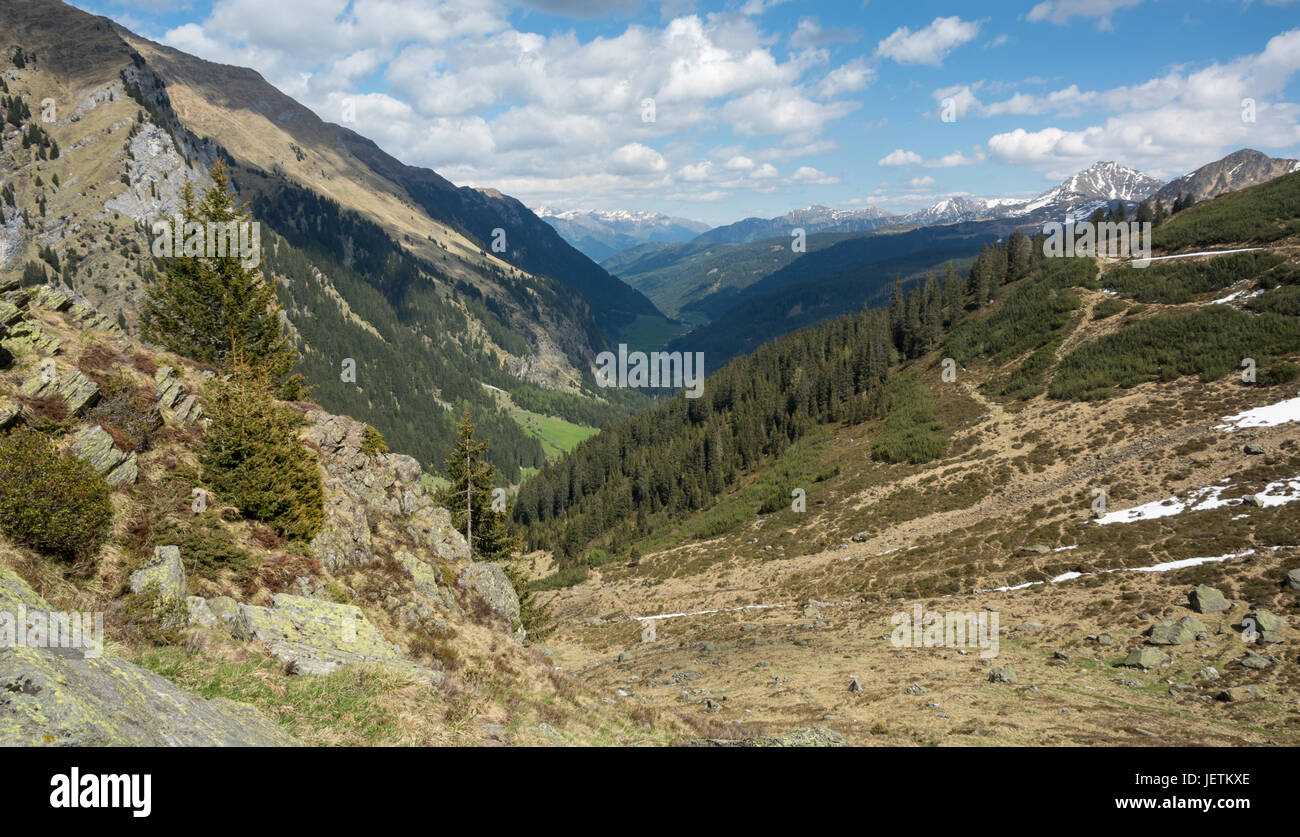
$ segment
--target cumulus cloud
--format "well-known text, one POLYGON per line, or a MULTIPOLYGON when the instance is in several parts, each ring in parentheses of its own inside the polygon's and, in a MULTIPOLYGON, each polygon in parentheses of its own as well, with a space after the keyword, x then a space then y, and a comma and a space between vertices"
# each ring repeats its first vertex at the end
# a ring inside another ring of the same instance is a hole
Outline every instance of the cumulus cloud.
POLYGON ((878 43, 876 54, 902 64, 918 64, 940 66, 949 53, 957 47, 974 39, 978 34, 980 26, 979 22, 963 21, 957 16, 935 18, 929 25, 915 32, 906 27, 901 27, 878 43))
POLYGON ((615 166, 615 171, 626 173, 659 172, 667 169, 667 163, 660 153, 649 147, 638 143, 630 143, 617 149, 612 156, 615 166))
POLYGON ((891 152, 879 160, 877 165, 891 167, 919 164, 923 162, 923 158, 917 153, 899 148, 891 152))
POLYGON ((807 166, 800 166, 791 176, 791 181, 798 183, 822 185, 827 185, 836 184, 840 182, 839 178, 827 174, 813 167, 807 166))

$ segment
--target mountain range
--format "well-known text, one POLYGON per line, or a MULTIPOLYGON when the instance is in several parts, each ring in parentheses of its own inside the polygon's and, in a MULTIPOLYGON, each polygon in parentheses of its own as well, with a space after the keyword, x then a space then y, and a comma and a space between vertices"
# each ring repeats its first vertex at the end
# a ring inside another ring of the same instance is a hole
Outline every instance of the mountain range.
POLYGON ((661 213, 632 210, 560 210, 544 206, 536 210, 541 219, 555 228, 563 238, 594 261, 600 262, 618 253, 648 242, 672 243, 690 240, 709 229, 709 225, 701 221, 667 216, 661 213))

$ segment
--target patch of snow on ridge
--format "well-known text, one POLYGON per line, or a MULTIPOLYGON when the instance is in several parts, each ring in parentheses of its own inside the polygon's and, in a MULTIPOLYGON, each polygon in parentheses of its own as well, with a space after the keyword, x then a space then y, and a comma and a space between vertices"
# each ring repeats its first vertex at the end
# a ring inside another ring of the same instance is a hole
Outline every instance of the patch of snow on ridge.
POLYGON ((1214 429, 1230 432, 1238 429, 1250 427, 1269 427, 1291 422, 1300 421, 1300 397, 1296 397, 1278 403, 1257 408, 1238 414, 1223 417, 1224 424, 1216 425, 1214 429))
MULTIPOLYGON (((1033 581, 1011 586, 1005 586, 983 590, 976 590, 975 593, 1004 592, 1014 591, 1045 584, 1056 584, 1087 576, 1128 572, 1143 572, 1160 573, 1249 556, 1255 554, 1254 548, 1239 552, 1216 556, 1190 558, 1166 562, 1146 567, 1109 569, 1094 573, 1087 573, 1076 571, 1069 571, 1046 581, 1033 581)), ((1271 547, 1275 551, 1286 547, 1271 547)))
POLYGON ((1185 499, 1171 498, 1151 502, 1127 509, 1107 513, 1093 521, 1098 525, 1106 525, 1173 516, 1188 511, 1207 510, 1240 503, 1241 499, 1225 500, 1221 499, 1222 493, 1228 489, 1230 485, 1216 485, 1190 491, 1185 499))

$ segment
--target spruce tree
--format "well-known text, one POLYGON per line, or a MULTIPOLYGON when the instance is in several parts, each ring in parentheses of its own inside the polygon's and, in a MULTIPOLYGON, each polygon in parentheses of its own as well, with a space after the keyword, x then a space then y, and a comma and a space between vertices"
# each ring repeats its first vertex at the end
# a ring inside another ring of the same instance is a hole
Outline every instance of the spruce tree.
POLYGON ((209 385, 205 403, 210 422, 204 434, 199 458, 203 479, 213 490, 219 500, 237 506, 244 515, 263 522, 290 540, 311 541, 324 524, 324 491, 316 459, 298 437, 301 421, 292 409, 274 400, 271 379, 266 369, 249 365, 237 356, 232 361, 233 373, 228 381, 217 380, 209 385))
MULTIPOLYGON (((236 355, 250 366, 260 368, 276 383, 281 385, 297 358, 281 323, 281 310, 272 287, 262 274, 261 265, 245 267, 233 242, 225 255, 186 256, 181 252, 160 260, 156 276, 147 287, 148 294, 142 312, 142 333, 147 340, 191 359, 229 369, 236 355)), ((181 221, 223 225, 252 223, 251 215, 235 204, 223 163, 219 161, 209 172, 214 184, 198 199, 191 184, 186 183, 182 191, 181 221)))
POLYGON ((457 438, 456 446, 443 463, 452 484, 439 492, 438 501, 450 511, 454 525, 468 537, 471 560, 499 562, 517 593, 520 604, 520 621, 530 639, 537 640, 549 633, 551 616, 548 606, 542 603, 530 589, 520 556, 521 538, 509 531, 509 521, 513 512, 510 503, 500 512, 493 509, 495 467, 487 458, 489 442, 475 440, 475 424, 468 407, 456 424, 457 438))

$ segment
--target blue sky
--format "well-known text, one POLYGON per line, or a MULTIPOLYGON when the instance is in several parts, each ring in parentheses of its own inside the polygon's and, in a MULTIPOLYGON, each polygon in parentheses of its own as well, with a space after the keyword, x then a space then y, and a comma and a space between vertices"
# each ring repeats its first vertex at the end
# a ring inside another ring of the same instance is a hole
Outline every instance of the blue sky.
POLYGON ((795 0, 679 0, 663 4, 620 0, 74 0, 80 8, 112 17, 140 34, 214 61, 250 66, 328 121, 347 124, 405 162, 432 167, 459 184, 500 188, 536 208, 642 209, 722 223, 753 215, 774 216, 808 204, 909 211, 953 195, 1032 195, 1099 159, 1116 160, 1166 180, 1244 146, 1300 158, 1300 3, 1293 0, 1057 0, 986 3, 795 0), (1254 100, 1254 122, 1243 117, 1242 99, 1254 100), (645 99, 654 99, 653 121, 646 119, 645 99))

